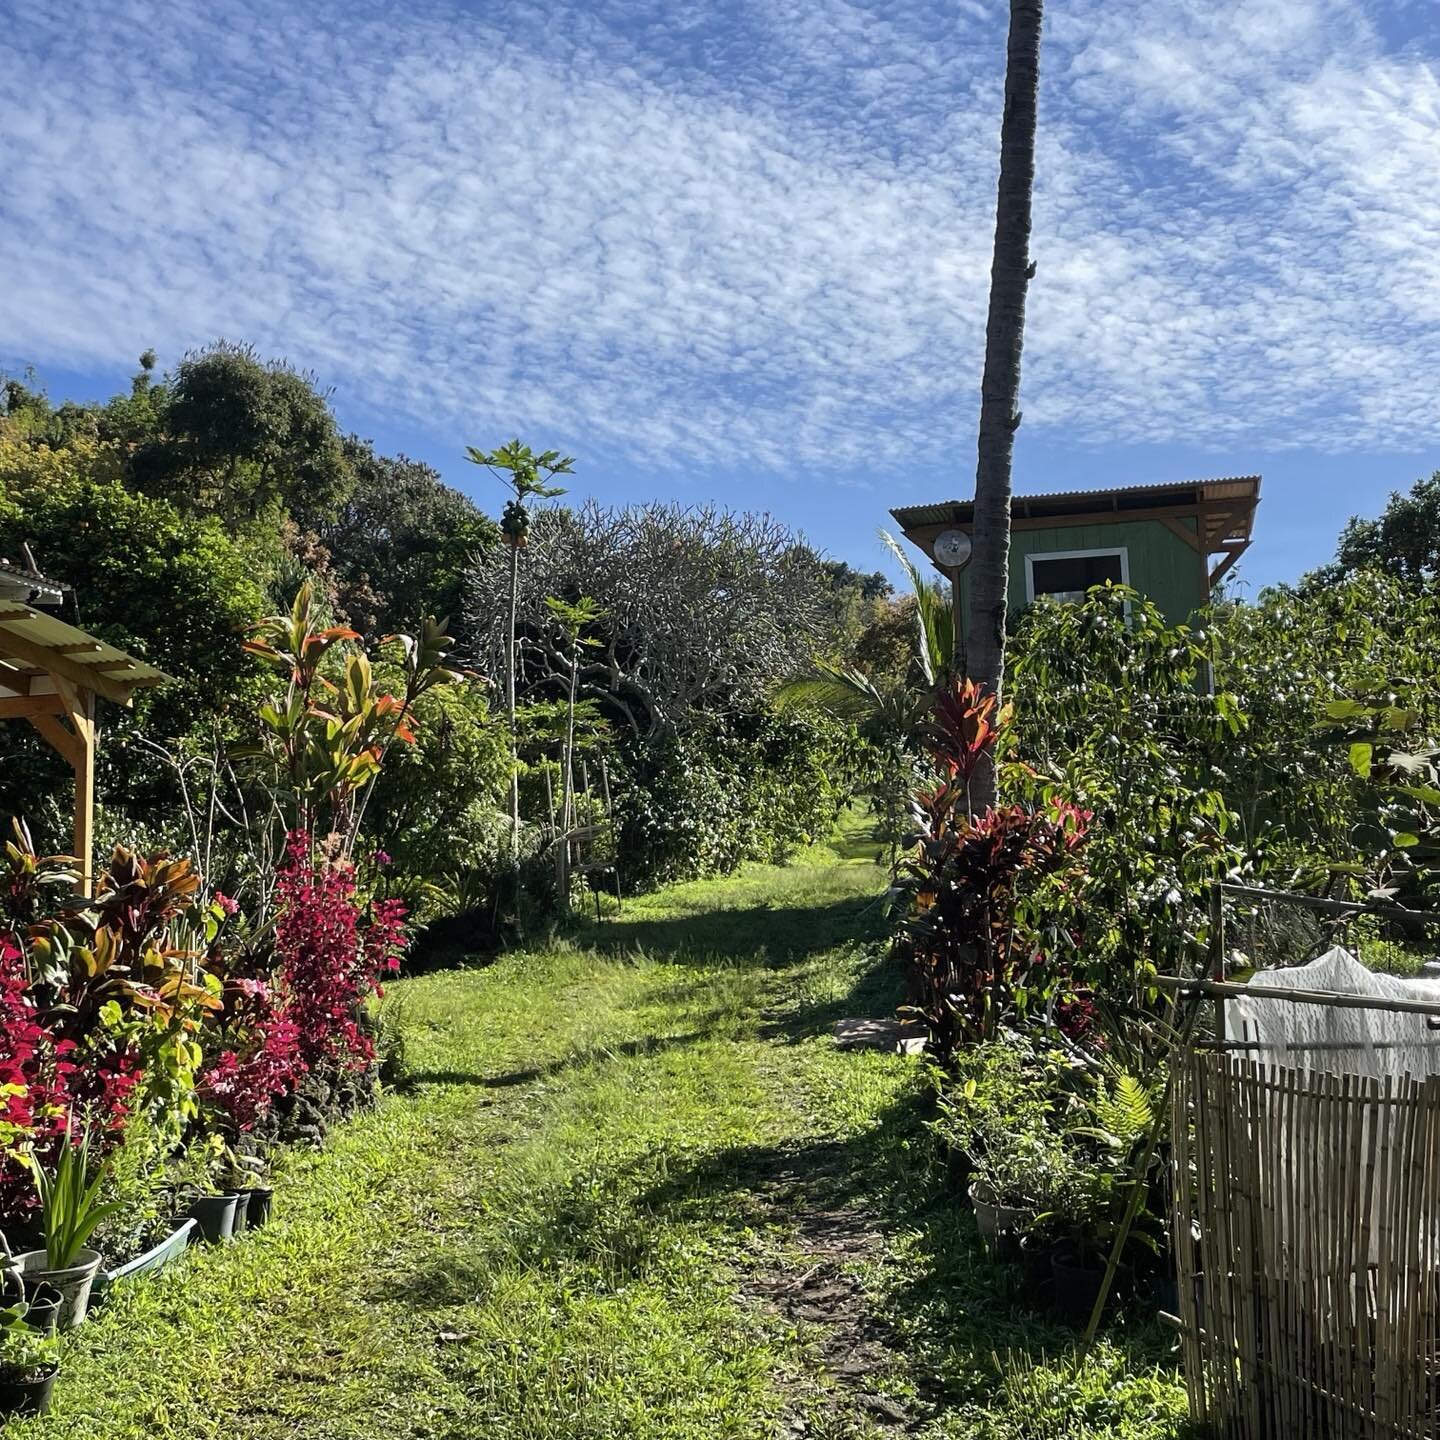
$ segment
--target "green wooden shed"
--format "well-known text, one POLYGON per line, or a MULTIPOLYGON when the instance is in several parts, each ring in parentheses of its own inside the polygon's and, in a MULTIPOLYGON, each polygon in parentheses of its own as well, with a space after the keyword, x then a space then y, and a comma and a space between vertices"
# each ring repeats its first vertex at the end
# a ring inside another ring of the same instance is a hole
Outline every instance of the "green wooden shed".
MULTIPOLYGON (((1012 610, 1022 609, 1042 594, 1074 599, 1107 580, 1128 584, 1151 599, 1172 623, 1182 622, 1204 603, 1250 543, 1260 486, 1260 476, 1231 478, 1013 497, 1009 592, 1012 610)), ((956 574, 943 560, 953 553, 953 531, 968 536, 973 526, 973 501, 950 501, 891 510, 907 539, 919 547, 953 583, 956 574), (941 558, 936 558, 936 540, 941 540, 941 558)), ((965 570, 961 569, 958 601, 964 612, 965 570)))

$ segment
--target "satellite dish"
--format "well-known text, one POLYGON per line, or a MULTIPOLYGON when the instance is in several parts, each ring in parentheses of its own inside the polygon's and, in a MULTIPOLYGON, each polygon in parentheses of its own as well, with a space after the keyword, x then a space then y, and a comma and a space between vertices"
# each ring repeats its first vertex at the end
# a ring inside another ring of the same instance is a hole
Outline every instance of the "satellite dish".
POLYGON ((971 559, 972 543, 970 535, 960 530, 953 529, 942 532, 933 542, 933 553, 935 561, 943 568, 951 570, 958 570, 964 567, 971 559))

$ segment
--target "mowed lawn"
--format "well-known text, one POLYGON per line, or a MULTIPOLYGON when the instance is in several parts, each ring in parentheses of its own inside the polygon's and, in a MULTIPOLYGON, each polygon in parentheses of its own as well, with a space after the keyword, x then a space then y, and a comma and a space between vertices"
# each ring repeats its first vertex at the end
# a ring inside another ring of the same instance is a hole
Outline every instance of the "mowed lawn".
POLYGON ((334 1132, 326 1152, 291 1156, 280 1169, 276 1220, 267 1230, 126 1289, 70 1342, 53 1414, 3 1429, 6 1436, 219 1440, 599 1440, 783 1436, 1178 1437, 1183 1404, 1168 1343, 1142 1316, 1130 1317, 1083 1360, 1016 1275, 981 1260, 965 1207, 947 1196, 925 1139, 921 1062, 887 1054, 842 1054, 830 1038, 836 1017, 891 1012, 900 989, 883 947, 885 877, 856 817, 836 840, 794 861, 627 902, 623 917, 586 928, 570 943, 395 983, 386 999, 405 1038, 404 1080, 372 1114, 334 1132))

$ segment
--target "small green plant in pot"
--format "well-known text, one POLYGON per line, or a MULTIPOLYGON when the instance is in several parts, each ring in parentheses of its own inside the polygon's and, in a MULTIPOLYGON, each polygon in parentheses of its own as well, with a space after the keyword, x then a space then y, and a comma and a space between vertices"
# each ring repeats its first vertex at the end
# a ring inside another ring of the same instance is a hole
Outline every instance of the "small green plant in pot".
POLYGON ((257 1156, 240 1154, 228 1145, 223 1145, 218 1152, 213 1173, 222 1197, 233 1198, 236 1202, 231 1234, 239 1234, 249 1229, 259 1229, 268 1221, 273 1193, 263 1182, 267 1169, 264 1160, 257 1156))
POLYGON ((938 1100, 939 1113, 931 1128, 945 1148, 963 1157, 970 1177, 969 1194, 983 1247, 994 1256, 1013 1255, 1020 1235, 1040 1212, 1050 1209, 1065 1182, 1067 1155, 1052 1113, 1054 1088, 1049 1060, 1030 1052, 1017 1035, 1004 1040, 975 1046, 955 1058, 955 1074, 941 1082, 938 1100))
POLYGON ((72 1138, 60 1145, 52 1169, 47 1170, 33 1154, 28 1159, 40 1203, 44 1248, 16 1256, 28 1294, 46 1283, 55 1287, 63 1297, 57 1320, 58 1329, 67 1329, 84 1322, 92 1288, 102 1255, 86 1245, 96 1227, 116 1209, 115 1202, 101 1203, 105 1165, 91 1166, 90 1136, 86 1129, 77 1141, 72 1138))
POLYGON ((25 1305, 21 1304, 0 1310, 0 1417, 43 1415, 48 1409, 59 1368, 58 1343, 54 1336, 28 1323, 25 1314, 25 1305))
POLYGON ((185 1216, 194 1219, 199 1238, 211 1244, 222 1243, 232 1238, 239 1199, 238 1193, 224 1190, 221 1181, 225 1168, 223 1163, 224 1141, 217 1135, 211 1135, 204 1145, 192 1145, 172 1167, 172 1185, 177 1205, 185 1216))
POLYGON ((1052 1260, 1057 1310, 1066 1321, 1078 1326, 1087 1324, 1102 1287, 1109 1258, 1123 1230, 1127 1246, 1159 1254, 1162 1221, 1144 1202, 1127 1228, 1125 1219, 1132 1190, 1132 1172, 1137 1154, 1154 1119, 1154 1095, 1143 1083, 1130 1074, 1119 1072, 1098 1078, 1087 1104, 1086 1123, 1073 1127, 1065 1139, 1069 1159, 1065 1181, 1050 1210, 1037 1216, 1037 1229, 1054 1240, 1052 1260))

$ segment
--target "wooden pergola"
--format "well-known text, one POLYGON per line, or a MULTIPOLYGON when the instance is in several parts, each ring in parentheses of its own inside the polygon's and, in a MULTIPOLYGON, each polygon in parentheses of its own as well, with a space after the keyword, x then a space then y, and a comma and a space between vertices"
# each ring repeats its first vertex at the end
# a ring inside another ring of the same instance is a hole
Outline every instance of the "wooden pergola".
POLYGON ((59 589, 40 577, 0 564, 0 720, 26 720, 68 763, 74 775, 74 853, 81 866, 80 888, 88 896, 93 882, 93 832, 97 697, 128 708, 136 690, 167 682, 165 673, 41 609, 34 608, 32 601, 48 602, 59 599, 59 589))

